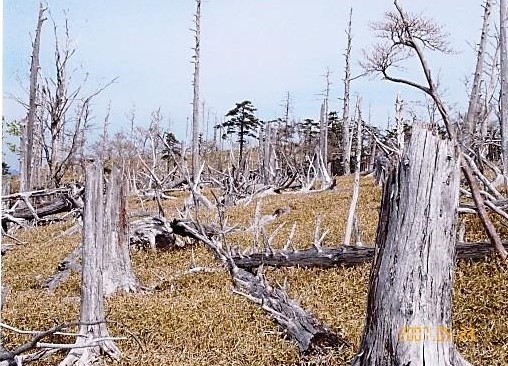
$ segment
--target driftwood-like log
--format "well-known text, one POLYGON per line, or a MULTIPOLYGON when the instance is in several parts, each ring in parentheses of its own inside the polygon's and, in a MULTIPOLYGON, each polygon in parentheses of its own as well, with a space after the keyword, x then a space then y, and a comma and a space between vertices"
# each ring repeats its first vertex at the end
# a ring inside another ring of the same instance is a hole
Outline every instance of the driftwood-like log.
POLYGON ((29 192, 25 192, 8 195, 2 197, 3 212, 1 217, 3 231, 8 232, 8 223, 13 223, 24 227, 23 221, 33 221, 41 223, 43 218, 57 214, 69 212, 75 209, 81 210, 83 207, 83 202, 82 197, 84 188, 79 185, 75 185, 68 188, 61 188, 50 190, 42 190, 29 192))
POLYGON ((228 267, 234 286, 234 292, 244 296, 253 302, 260 305, 271 316, 290 338, 296 343, 301 354, 308 356, 329 352, 331 349, 338 350, 349 344, 337 334, 324 325, 312 314, 304 309, 294 301, 289 298, 285 290, 281 287, 275 288, 270 286, 259 269, 257 275, 237 267, 231 257, 230 249, 216 239, 214 234, 210 228, 206 231, 199 225, 188 220, 173 220, 171 225, 175 233, 191 237, 202 242, 212 251, 216 258, 228 267))
MULTIPOLYGON (((69 212, 74 207, 71 201, 64 197, 60 196, 51 201, 38 206, 34 207, 36 214, 39 218, 64 212, 69 212)), ((11 213, 12 217, 28 220, 34 219, 34 215, 28 207, 23 207, 25 208, 20 208, 11 213)))
POLYGON ((130 245, 138 249, 150 248, 153 252, 157 249, 168 250, 176 249, 185 246, 185 242, 180 238, 175 235, 169 221, 161 217, 147 216, 130 222, 130 245))
MULTIPOLYGON (((314 248, 298 251, 283 251, 271 253, 254 253, 250 255, 237 255, 233 256, 233 260, 238 267, 249 271, 262 265, 276 268, 287 267, 316 268, 350 267, 373 261, 375 251, 375 247, 343 246, 334 248, 322 247, 319 252, 314 248)), ((495 250, 490 243, 457 243, 456 248, 456 259, 482 260, 495 254, 495 250)), ((503 242, 504 246, 508 249, 508 242, 503 242)))

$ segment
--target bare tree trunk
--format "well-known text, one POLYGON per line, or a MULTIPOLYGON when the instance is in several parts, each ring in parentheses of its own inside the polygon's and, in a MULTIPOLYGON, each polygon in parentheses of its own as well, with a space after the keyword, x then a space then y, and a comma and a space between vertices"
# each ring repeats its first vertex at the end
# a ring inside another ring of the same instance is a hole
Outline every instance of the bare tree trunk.
POLYGON ((345 56, 345 70, 344 85, 343 108, 343 114, 342 118, 343 122, 343 136, 342 140, 343 158, 343 164, 344 174, 350 174, 351 146, 350 132, 349 128, 350 120, 350 95, 351 73, 351 68, 350 61, 352 45, 352 13, 353 9, 351 7, 350 12, 347 32, 347 44, 345 56))
POLYGON ((404 103, 401 97, 400 93, 398 93, 395 105, 395 115, 397 135, 397 140, 399 152, 399 154, 401 154, 403 150, 405 141, 404 128, 403 113, 403 107, 404 103))
POLYGON ((505 177, 505 183, 508 187, 508 34, 507 36, 508 30, 508 2, 505 0, 500 0, 500 64, 501 86, 500 111, 501 111, 501 132, 502 140, 501 138, 503 161, 503 173, 505 177))
MULTIPOLYGON (((343 245, 350 245, 351 237, 353 231, 353 227, 356 220, 356 210, 359 196, 360 180, 360 174, 362 138, 362 122, 360 109, 360 105, 358 102, 358 110, 357 133, 356 162, 356 163, 352 195, 352 197, 348 215, 348 219, 346 229, 343 245)), ((359 242, 358 238, 357 236, 356 241, 359 242)))
POLYGON ((195 27, 196 25, 195 34, 195 45, 194 49, 195 53, 193 57, 194 59, 194 71, 193 86, 194 90, 193 99, 193 108, 192 131, 192 166, 193 180, 195 180, 198 174, 200 168, 199 149, 199 89, 200 67, 200 33, 201 11, 201 0, 196 0, 195 27))
POLYGON ((108 296, 119 290, 127 292, 136 292, 138 287, 138 283, 133 271, 130 259, 129 247, 130 249, 127 216, 127 204, 126 185, 117 167, 113 167, 110 176, 106 194, 106 202, 104 220, 104 232, 105 238, 104 247, 103 280, 104 295, 108 296))
POLYGON ((320 167, 320 163, 319 165, 320 160, 324 162, 326 162, 325 153, 326 148, 325 145, 325 140, 326 118, 325 113, 326 109, 326 100, 321 104, 320 115, 320 124, 319 145, 319 158, 316 159, 316 169, 317 171, 320 167))
POLYGON ((34 128, 37 115, 37 89, 38 83, 39 61, 40 45, 42 26, 45 20, 44 15, 46 8, 44 8, 41 1, 39 5, 39 12, 35 37, 33 45, 30 72, 29 103, 28 113, 23 130, 23 138, 21 139, 22 149, 20 176, 20 192, 28 191, 32 189, 32 171, 35 161, 33 156, 34 148, 34 128))
POLYGON ((455 260, 455 240, 460 177, 458 152, 453 148, 453 142, 438 139, 431 130, 422 126, 414 126, 410 143, 396 169, 390 176, 384 190, 376 241, 377 249, 372 269, 368 299, 366 323, 360 349, 352 365, 358 366, 409 365, 469 365, 456 350, 451 339, 441 339, 442 333, 448 334, 451 329, 451 301, 455 260), (418 338, 404 338, 406 329, 416 330, 418 338))
POLYGON ((85 203, 83 220, 82 269, 80 318, 81 325, 79 331, 80 336, 76 339, 76 348, 71 350, 66 358, 61 362, 59 366, 75 365, 87 365, 93 363, 102 352, 115 359, 119 359, 120 351, 112 340, 106 339, 98 342, 93 340, 100 338, 110 338, 105 322, 103 283, 103 278, 100 274, 103 268, 104 244, 104 231, 103 221, 104 217, 103 194, 103 168, 100 163, 95 163, 86 169, 85 203), (83 348, 83 346, 91 343, 97 346, 83 348))
POLYGON ((485 49, 487 45, 491 11, 492 4, 492 0, 486 0, 484 7, 485 10, 483 18, 483 23, 480 41, 478 48, 478 52, 476 66, 468 108, 468 110, 465 118, 466 126, 470 135, 471 140, 473 139, 481 110, 480 102, 481 92, 481 84, 483 73, 485 54, 485 49))
POLYGON ((320 127, 321 131, 320 136, 320 147, 322 160, 327 171, 329 174, 328 167, 328 108, 330 88, 330 71, 328 68, 325 75, 326 80, 325 99, 324 99, 321 111, 321 120, 320 118, 321 125, 320 127))

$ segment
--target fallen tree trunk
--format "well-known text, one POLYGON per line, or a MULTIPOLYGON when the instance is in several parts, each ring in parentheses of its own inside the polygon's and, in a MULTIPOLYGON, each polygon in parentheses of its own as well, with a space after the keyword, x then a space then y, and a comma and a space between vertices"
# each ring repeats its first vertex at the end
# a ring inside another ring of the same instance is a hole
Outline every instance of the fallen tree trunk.
POLYGON ((79 185, 76 185, 69 188, 62 188, 51 190, 42 190, 29 192, 25 192, 8 195, 2 197, 2 228, 6 233, 8 230, 8 224, 12 223, 23 226, 23 220, 41 223, 43 218, 62 213, 70 212, 75 209, 80 210, 83 208, 83 201, 82 197, 84 188, 79 185))
MULTIPOLYGON (((47 216, 69 211, 74 208, 73 203, 64 197, 61 196, 51 201, 36 207, 34 207, 35 212, 38 218, 41 218, 47 216)), ((28 220, 35 219, 34 215, 28 207, 25 207, 14 210, 11 214, 13 217, 28 220)))
MULTIPOLYGON (((285 251, 270 253, 256 253, 249 255, 236 255, 232 258, 238 267, 249 271, 262 265, 279 268, 286 267, 317 268, 350 267, 373 261, 375 251, 375 247, 343 246, 332 248, 323 247, 318 251, 314 248, 298 251, 285 251)), ((495 255, 495 249, 490 242, 470 243, 465 243, 461 242, 456 244, 456 259, 482 260, 489 256, 495 255)), ((508 242, 503 242, 504 246, 508 249, 508 242)))
POLYGON ((237 267, 231 257, 231 249, 215 238, 216 234, 189 220, 175 220, 170 223, 174 232, 186 236, 191 237, 203 243, 212 251, 216 258, 226 265, 229 270, 234 286, 234 292, 243 296, 262 307, 271 316, 290 338, 296 343, 301 354, 305 356, 311 356, 326 353, 333 349, 338 351, 349 344, 344 339, 324 325, 312 314, 304 309, 294 301, 289 298, 284 288, 270 286, 259 269, 256 275, 237 267))

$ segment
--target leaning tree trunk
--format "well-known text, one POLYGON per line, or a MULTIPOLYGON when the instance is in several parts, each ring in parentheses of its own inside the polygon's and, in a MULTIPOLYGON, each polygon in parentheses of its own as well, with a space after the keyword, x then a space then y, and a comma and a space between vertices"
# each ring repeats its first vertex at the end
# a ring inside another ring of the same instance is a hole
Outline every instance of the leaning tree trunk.
POLYGON ((113 167, 110 176, 106 194, 105 212, 104 219, 104 236, 105 234, 104 248, 103 281, 104 295, 108 296, 114 293, 118 290, 122 290, 126 292, 136 292, 138 287, 138 283, 131 264, 129 248, 130 248, 127 215, 127 204, 126 185, 122 178, 120 171, 117 167, 113 167))
POLYGON ((79 335, 76 342, 76 348, 72 349, 67 356, 60 364, 60 366, 92 364, 100 354, 104 353, 115 359, 119 359, 120 351, 112 340, 108 339, 109 335, 105 322, 103 279, 100 274, 103 268, 103 244, 104 240, 103 221, 104 217, 103 194, 103 169, 101 164, 95 163, 86 170, 85 202, 83 222, 82 270, 80 321, 79 335), (94 340, 99 338, 104 339, 98 342, 94 340), (91 347, 83 347, 91 344, 96 345, 91 347))
POLYGON ((392 172, 385 186, 376 241, 377 247, 371 274, 366 323, 360 349, 353 363, 354 366, 414 365, 469 365, 459 354, 450 338, 443 339, 442 334, 451 331, 451 303, 455 258, 455 242, 459 185, 459 159, 451 142, 439 139, 432 131, 421 126, 414 126, 411 139, 396 170, 392 172), (417 333, 415 338, 405 337, 408 329, 417 333))

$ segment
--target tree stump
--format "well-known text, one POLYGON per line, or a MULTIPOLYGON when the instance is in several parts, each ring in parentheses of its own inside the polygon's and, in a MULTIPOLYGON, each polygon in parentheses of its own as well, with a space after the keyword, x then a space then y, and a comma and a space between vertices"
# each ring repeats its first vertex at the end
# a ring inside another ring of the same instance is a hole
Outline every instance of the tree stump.
POLYGON ((456 248, 455 243, 460 174, 458 156, 450 141, 438 139, 432 130, 421 126, 414 126, 411 138, 396 169, 390 173, 384 189, 376 241, 377 247, 371 274, 366 321, 360 349, 353 363, 354 366, 429 365, 469 365, 456 350, 451 336, 453 332, 451 316, 452 296, 456 248))
POLYGON ((111 173, 107 187, 104 220, 104 232, 106 240, 104 242, 103 284, 105 296, 109 296, 119 290, 127 292, 136 292, 139 286, 132 267, 130 257, 130 251, 129 230, 127 216, 127 201, 126 188, 119 171, 117 167, 113 167, 111 173))
POLYGON ((75 343, 76 347, 71 350, 65 359, 61 362, 59 366, 80 365, 87 365, 93 363, 102 352, 115 359, 119 359, 120 351, 112 340, 111 341, 105 322, 103 276, 100 275, 103 269, 104 245, 104 227, 103 222, 104 218, 103 191, 103 169, 100 163, 95 163, 86 169, 85 202, 83 220, 82 269, 80 320, 79 335, 75 343), (103 339, 98 341, 95 339, 103 339))

